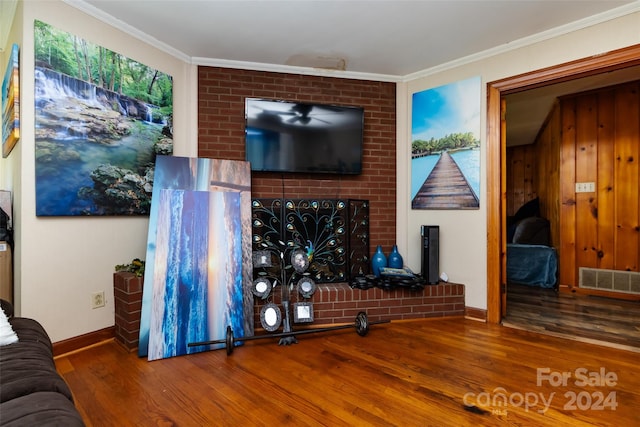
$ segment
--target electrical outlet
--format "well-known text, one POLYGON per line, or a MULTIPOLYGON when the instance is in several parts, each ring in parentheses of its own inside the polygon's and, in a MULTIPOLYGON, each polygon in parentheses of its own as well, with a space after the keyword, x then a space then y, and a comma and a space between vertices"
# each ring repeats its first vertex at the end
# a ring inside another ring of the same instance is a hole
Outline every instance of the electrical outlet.
POLYGON ((105 295, 104 291, 98 291, 100 292, 96 292, 91 295, 91 308, 95 309, 98 308, 104 307, 106 302, 105 299, 105 295))
POLYGON ((577 193, 594 192, 595 192, 595 182, 576 182, 575 186, 576 186, 575 192, 577 193))

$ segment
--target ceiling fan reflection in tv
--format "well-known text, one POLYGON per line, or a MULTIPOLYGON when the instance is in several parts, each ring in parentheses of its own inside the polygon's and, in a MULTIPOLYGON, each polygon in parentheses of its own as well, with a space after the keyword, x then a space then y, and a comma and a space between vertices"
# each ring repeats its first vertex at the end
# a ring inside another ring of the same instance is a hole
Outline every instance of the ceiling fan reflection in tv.
POLYGON ((250 162, 252 171, 315 173, 360 174, 362 170, 362 160, 364 111, 362 107, 318 104, 251 98, 247 98, 245 104, 246 124, 245 128, 246 142, 246 160, 250 162))

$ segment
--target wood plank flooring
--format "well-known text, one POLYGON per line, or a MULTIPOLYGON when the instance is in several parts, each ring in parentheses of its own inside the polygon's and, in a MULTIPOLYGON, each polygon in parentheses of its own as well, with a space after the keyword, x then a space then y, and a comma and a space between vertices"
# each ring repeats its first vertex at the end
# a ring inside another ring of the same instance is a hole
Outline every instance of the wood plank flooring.
POLYGON ((284 425, 301 426, 470 426, 512 425, 527 426, 625 426, 640 425, 640 375, 637 353, 604 347, 461 318, 397 321, 373 326, 366 337, 360 337, 351 329, 302 335, 295 346, 278 346, 276 339, 248 341, 228 357, 224 351, 212 351, 150 362, 126 351, 114 341, 58 357, 55 363, 72 390, 79 410, 88 426, 224 426, 284 425), (597 385, 585 385, 580 382, 582 376, 599 378, 603 372, 610 382, 597 385), (561 378, 565 372, 566 385, 552 383, 546 378, 561 378), (547 373, 545 377, 539 375, 538 368, 547 373))
POLYGON ((628 301, 594 296, 564 293, 557 293, 553 290, 524 285, 509 284, 507 290, 507 314, 503 320, 503 325, 557 336, 573 340, 577 340, 640 352, 640 303, 636 301, 628 301))

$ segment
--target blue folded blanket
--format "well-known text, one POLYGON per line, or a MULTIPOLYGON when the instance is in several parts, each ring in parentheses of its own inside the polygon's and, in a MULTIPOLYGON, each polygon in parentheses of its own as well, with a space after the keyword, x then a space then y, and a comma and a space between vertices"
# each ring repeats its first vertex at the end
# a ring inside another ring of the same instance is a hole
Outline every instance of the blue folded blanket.
POLYGON ((546 288, 552 288, 556 285, 558 264, 557 255, 555 248, 541 245, 513 244, 507 244, 507 278, 508 282, 518 283, 546 288))

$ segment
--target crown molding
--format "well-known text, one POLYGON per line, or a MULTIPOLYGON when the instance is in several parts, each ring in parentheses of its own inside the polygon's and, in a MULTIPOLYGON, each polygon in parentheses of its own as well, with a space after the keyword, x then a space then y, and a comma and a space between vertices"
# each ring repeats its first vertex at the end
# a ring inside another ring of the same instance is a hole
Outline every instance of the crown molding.
POLYGON ((65 3, 152 46, 180 60, 193 65, 212 66, 260 71, 287 73, 320 76, 351 79, 396 82, 400 80, 400 76, 369 73, 364 73, 306 67, 229 60, 213 58, 191 57, 167 44, 108 14, 82 0, 61 0, 65 3))
POLYGON ((191 63, 191 57, 163 42, 118 19, 91 5, 82 0, 61 0, 65 3, 105 23, 130 35, 135 38, 148 44, 174 57, 187 63, 191 63))
POLYGON ((270 72, 309 75, 360 80, 367 80, 389 82, 397 82, 401 80, 401 76, 368 73, 354 72, 338 70, 275 64, 217 59, 198 57, 194 57, 191 64, 202 66, 208 66, 270 72))
POLYGON ((408 82, 511 51, 534 44, 640 11, 640 0, 635 1, 626 5, 530 36, 519 39, 509 43, 479 52, 423 70, 403 76, 356 72, 284 65, 199 57, 191 57, 167 44, 108 14, 82 0, 62 0, 63 2, 92 16, 182 61, 194 65, 210 66, 272 72, 299 74, 339 78, 391 82, 408 82))
POLYGON ((592 26, 634 13, 640 12, 640 0, 637 0, 632 3, 595 15, 549 30, 516 40, 512 42, 476 53, 414 73, 408 74, 400 78, 400 81, 407 82, 465 65, 528 46, 592 26))

